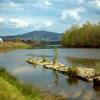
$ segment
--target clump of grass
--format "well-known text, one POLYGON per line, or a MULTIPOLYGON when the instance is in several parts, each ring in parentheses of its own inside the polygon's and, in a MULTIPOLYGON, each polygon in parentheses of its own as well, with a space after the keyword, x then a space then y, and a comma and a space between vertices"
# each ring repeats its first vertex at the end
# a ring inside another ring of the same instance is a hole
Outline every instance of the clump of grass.
POLYGON ((57 64, 58 56, 58 52, 56 47, 54 50, 54 54, 53 63, 54 65, 57 64))
POLYGON ((27 84, 29 85, 26 84, 25 86, 25 84, 21 86, 21 92, 25 95, 29 97, 30 99, 34 98, 34 100, 38 100, 39 100, 40 96, 40 92, 39 89, 35 88, 36 87, 33 88, 32 84, 27 84), (38 99, 36 99, 36 98, 37 98, 38 99))
POLYGON ((96 74, 100 74, 100 62, 96 62, 94 67, 96 74))
POLYGON ((21 42, 5 42, 2 44, 0 44, 0 47, 1 51, 7 50, 20 49, 28 49, 34 47, 30 44, 29 44, 21 42))
POLYGON ((16 78, 13 76, 3 68, 0 67, 0 77, 1 77, 12 84, 18 86, 18 82, 17 84, 18 81, 17 78, 16 78))
MULTIPOLYGON (((11 92, 13 93, 11 94, 17 95, 16 92, 19 94, 20 94, 24 97, 28 99, 22 99, 23 100, 40 100, 40 96, 41 97, 39 89, 35 88, 31 85, 28 85, 20 83, 17 79, 5 70, 6 69, 0 68, 0 84, 1 88, 0 86, 0 92, 1 90, 3 94, 0 94, 0 98, 1 96, 2 98, 1 97, 0 100, 7 100, 5 99, 1 99, 4 98, 2 97, 7 98, 8 95, 6 94, 5 96, 4 92, 5 94, 5 89, 2 87, 5 87, 5 85, 2 84, 6 84, 6 86, 8 89, 6 92, 8 93, 11 92), (12 92, 12 88, 14 88, 14 91, 12 92), (9 87, 10 85, 11 89, 9 87)), ((20 100, 22 100, 18 98, 20 97, 17 98, 16 96, 16 100, 20 100)), ((11 95, 10 97, 12 98, 11 95)), ((13 100, 15 99, 10 99, 13 100)))
POLYGON ((72 67, 69 67, 67 71, 67 74, 70 76, 75 77, 78 73, 78 67, 77 69, 76 65, 72 65, 72 67))
POLYGON ((47 58, 44 56, 43 55, 42 62, 48 62, 47 58))

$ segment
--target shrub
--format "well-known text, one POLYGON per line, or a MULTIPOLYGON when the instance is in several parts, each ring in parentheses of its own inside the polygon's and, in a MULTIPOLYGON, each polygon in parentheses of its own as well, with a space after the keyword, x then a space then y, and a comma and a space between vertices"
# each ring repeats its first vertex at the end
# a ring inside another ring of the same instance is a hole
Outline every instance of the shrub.
POLYGON ((67 71, 67 74, 70 76, 76 76, 78 74, 78 70, 77 67, 69 67, 67 71))
POLYGON ((47 62, 47 61, 46 57, 43 57, 42 60, 42 62, 47 62))
POLYGON ((56 47, 54 50, 54 53, 53 64, 56 64, 58 59, 58 52, 56 47))
POLYGON ((95 66, 94 67, 96 74, 100 74, 100 62, 96 62, 95 66))

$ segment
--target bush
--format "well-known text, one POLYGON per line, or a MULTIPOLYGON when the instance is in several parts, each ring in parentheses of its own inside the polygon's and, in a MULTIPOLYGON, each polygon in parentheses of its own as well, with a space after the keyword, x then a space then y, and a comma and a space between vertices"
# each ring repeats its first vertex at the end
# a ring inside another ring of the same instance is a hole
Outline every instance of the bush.
POLYGON ((43 56, 42 61, 43 62, 48 62, 48 61, 45 56, 44 58, 43 56))
POLYGON ((69 67, 67 71, 67 73, 69 76, 73 76, 73 77, 77 76, 78 72, 78 71, 77 67, 69 67))
POLYGON ((95 69, 96 74, 100 74, 100 62, 96 62, 94 69, 95 69))
POLYGON ((58 52, 56 47, 54 50, 54 53, 53 64, 56 64, 58 59, 58 52))

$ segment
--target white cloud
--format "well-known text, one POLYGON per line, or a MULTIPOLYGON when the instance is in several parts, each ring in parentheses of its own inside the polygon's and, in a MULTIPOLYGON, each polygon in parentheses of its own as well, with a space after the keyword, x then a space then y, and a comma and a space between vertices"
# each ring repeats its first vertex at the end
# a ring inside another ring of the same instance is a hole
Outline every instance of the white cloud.
POLYGON ((19 5, 13 2, 9 2, 7 3, 0 3, 0 7, 11 8, 9 7, 14 8, 19 6, 19 5))
POLYGON ((90 2, 92 3, 97 7, 95 8, 100 8, 100 0, 95 0, 90 2))
POLYGON ((0 16, 0 23, 2 23, 6 21, 6 19, 5 18, 0 16))
POLYGON ((80 13, 84 11, 84 9, 82 8, 78 8, 74 9, 66 9, 62 11, 61 15, 61 19, 64 20, 70 17, 71 18, 75 19, 76 21, 80 21, 81 19, 80 13))
POLYGON ((11 25, 16 27, 17 28, 22 28, 29 27, 30 23, 31 22, 27 22, 29 21, 25 19, 14 18, 10 18, 9 21, 11 25))
POLYGON ((54 22, 51 20, 46 20, 42 19, 44 20, 40 19, 42 20, 33 20, 31 24, 31 28, 32 27, 35 29, 40 29, 45 28, 43 29, 48 28, 49 28, 53 26, 54 22))
POLYGON ((84 3, 84 0, 76 0, 76 2, 78 2, 80 4, 84 3))
POLYGON ((2 23, 9 27, 17 28, 21 29, 25 28, 23 29, 28 28, 38 29, 45 28, 49 28, 53 26, 54 22, 53 20, 47 18, 43 18, 39 19, 40 18, 36 18, 32 19, 34 18, 24 17, 26 18, 20 17, 22 18, 14 17, 0 17, 0 22, 4 22, 2 23))
POLYGON ((16 10, 23 10, 22 4, 21 6, 19 3, 16 3, 11 1, 9 2, 0 3, 0 8, 6 10, 11 10, 9 9, 16 10))
POLYGON ((48 6, 52 5, 53 4, 49 1, 45 0, 44 3, 44 4, 48 6))
POLYGON ((50 20, 47 21, 44 23, 46 27, 50 27, 55 23, 52 21, 48 21, 50 20))
POLYGON ((36 0, 38 1, 34 4, 32 4, 36 7, 38 7, 46 9, 50 9, 50 7, 54 4, 49 0, 36 0))

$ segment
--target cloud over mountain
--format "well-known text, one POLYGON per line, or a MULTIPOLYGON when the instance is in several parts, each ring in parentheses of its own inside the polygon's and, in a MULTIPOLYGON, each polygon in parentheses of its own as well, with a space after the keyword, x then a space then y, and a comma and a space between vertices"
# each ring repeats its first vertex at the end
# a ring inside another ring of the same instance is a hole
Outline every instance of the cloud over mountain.
POLYGON ((69 27, 73 24, 76 24, 83 23, 86 21, 91 21, 92 23, 96 23, 100 21, 100 0, 0 0, 0 34, 2 35, 13 34, 11 35, 17 34, 21 34, 29 31, 36 30, 44 30, 58 32, 62 33, 63 32, 69 27))

